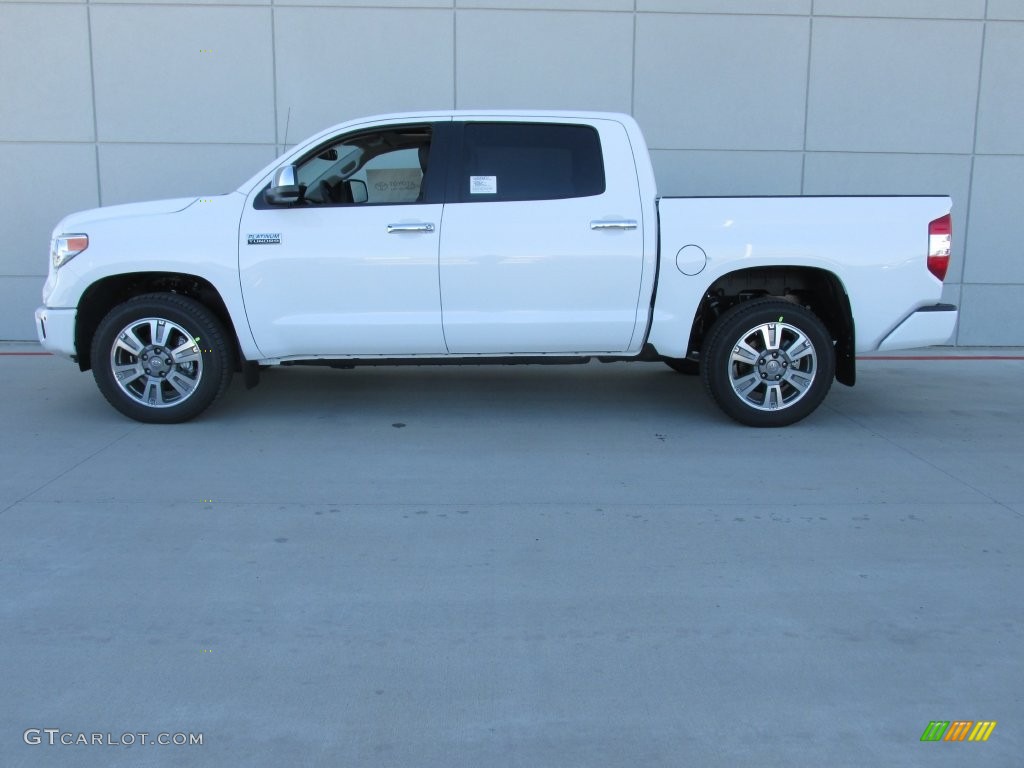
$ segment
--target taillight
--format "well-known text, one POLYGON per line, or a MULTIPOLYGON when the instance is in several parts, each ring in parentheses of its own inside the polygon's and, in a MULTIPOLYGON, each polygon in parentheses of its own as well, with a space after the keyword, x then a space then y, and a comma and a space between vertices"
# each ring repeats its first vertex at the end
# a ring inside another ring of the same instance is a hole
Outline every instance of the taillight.
POLYGON ((929 227, 929 241, 927 261, 927 267, 930 272, 941 281, 945 278, 949 265, 951 249, 951 215, 947 214, 930 222, 929 227))

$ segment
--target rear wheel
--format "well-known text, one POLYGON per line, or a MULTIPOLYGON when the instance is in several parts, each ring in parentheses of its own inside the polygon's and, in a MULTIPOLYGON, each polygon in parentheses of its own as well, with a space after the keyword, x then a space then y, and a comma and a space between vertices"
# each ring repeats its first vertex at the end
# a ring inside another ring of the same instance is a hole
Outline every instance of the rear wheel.
POLYGON ((195 300, 175 294, 147 294, 132 299, 112 309, 99 325, 93 338, 91 360, 96 383, 108 401, 123 414, 139 421, 153 423, 176 423, 191 419, 207 408, 227 387, 232 374, 232 362, 223 326, 212 312, 195 300))
POLYGON ((835 372, 835 351, 829 331, 815 314, 799 305, 776 299, 759 299, 737 305, 721 316, 705 341, 701 356, 703 380, 709 393, 724 412, 741 423, 758 427, 786 426, 802 419, 815 410, 829 391, 835 372))

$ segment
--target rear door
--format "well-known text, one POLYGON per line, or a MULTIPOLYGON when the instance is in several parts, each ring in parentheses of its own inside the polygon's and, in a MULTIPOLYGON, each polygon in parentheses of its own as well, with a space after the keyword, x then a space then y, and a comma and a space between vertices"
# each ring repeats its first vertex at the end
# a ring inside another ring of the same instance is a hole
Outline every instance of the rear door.
POLYGON ((443 329, 450 354, 517 354, 623 352, 628 348, 636 322, 643 258, 642 214, 639 187, 625 128, 613 120, 547 122, 485 119, 456 124, 458 140, 450 169, 440 246, 440 281, 443 329))

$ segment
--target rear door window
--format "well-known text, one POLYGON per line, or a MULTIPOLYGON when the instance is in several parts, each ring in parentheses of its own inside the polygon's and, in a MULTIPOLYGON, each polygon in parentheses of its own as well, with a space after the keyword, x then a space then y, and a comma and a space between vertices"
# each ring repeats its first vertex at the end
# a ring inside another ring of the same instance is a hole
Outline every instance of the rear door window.
POLYGON ((467 123, 464 127, 461 163, 458 182, 461 189, 456 199, 465 202, 522 201, 587 197, 602 194, 605 190, 605 176, 599 134, 593 127, 584 125, 528 123, 467 123))

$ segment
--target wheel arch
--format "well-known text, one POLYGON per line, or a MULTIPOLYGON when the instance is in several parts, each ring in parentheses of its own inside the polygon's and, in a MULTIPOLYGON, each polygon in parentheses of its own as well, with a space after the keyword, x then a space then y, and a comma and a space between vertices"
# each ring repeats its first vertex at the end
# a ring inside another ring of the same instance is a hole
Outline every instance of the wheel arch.
POLYGON ((233 362, 236 368, 240 365, 241 353, 238 349, 237 334, 232 318, 220 293, 212 283, 200 276, 175 272, 137 272, 110 276, 96 281, 87 288, 79 301, 75 329, 75 342, 79 367, 84 372, 92 367, 91 353, 92 339, 102 319, 116 306, 139 295, 162 292, 187 296, 199 302, 213 312, 233 339, 233 362))
POLYGON ((726 311, 737 304, 754 298, 779 298, 805 306, 819 317, 831 334, 836 346, 836 381, 852 387, 856 378, 855 351, 855 328, 850 301, 843 282, 835 273, 820 268, 803 266, 771 266, 738 269, 720 276, 706 291, 695 313, 687 348, 690 353, 699 353, 704 340, 719 317, 726 311))

